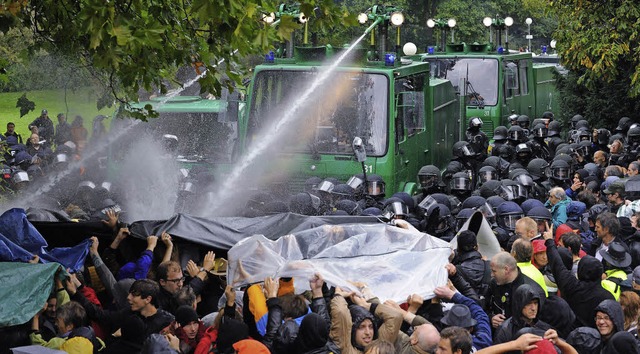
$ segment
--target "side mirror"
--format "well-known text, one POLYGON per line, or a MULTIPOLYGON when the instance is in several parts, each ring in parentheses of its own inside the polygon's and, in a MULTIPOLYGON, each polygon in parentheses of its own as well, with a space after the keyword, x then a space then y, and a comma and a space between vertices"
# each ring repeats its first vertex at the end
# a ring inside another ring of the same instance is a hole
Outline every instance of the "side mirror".
POLYGON ((362 139, 359 137, 355 137, 353 141, 352 145, 354 152, 354 153, 358 162, 365 162, 367 157, 365 149, 363 143, 362 139))

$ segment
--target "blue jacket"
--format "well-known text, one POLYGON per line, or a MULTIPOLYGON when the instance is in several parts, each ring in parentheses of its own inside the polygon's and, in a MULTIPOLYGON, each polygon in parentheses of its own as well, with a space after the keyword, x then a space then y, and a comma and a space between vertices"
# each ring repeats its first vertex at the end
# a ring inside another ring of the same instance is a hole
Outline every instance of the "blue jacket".
POLYGON ((565 223, 568 219, 566 211, 567 206, 572 200, 567 195, 567 198, 563 200, 559 201, 559 202, 552 206, 550 204, 548 200, 545 204, 547 208, 551 207, 552 220, 554 227, 554 229, 565 223))
POLYGON ((492 339, 492 334, 490 321, 488 316, 482 308, 481 306, 469 298, 459 293, 455 293, 451 301, 457 304, 462 304, 468 307, 471 313, 471 317, 477 321, 474 332, 472 334, 473 347, 478 350, 491 346, 493 344, 492 339))

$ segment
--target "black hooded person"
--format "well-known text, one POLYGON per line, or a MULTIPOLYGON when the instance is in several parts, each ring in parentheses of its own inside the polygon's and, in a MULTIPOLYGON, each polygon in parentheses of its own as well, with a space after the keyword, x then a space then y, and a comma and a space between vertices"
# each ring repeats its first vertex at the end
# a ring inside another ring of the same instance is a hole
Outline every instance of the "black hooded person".
POLYGON ((601 278, 604 271, 603 264, 597 258, 590 256, 584 256, 578 264, 577 279, 565 266, 555 244, 553 235, 553 231, 549 225, 543 234, 549 265, 556 281, 557 286, 563 297, 574 311, 578 325, 583 326, 595 327, 595 320, 593 316, 593 309, 604 300, 614 300, 614 296, 601 286, 601 278))
POLYGON ((517 332, 523 328, 528 327, 536 328, 544 332, 552 327, 546 322, 539 320, 539 315, 542 311, 542 307, 544 302, 544 297, 539 291, 528 284, 521 284, 515 291, 512 297, 512 316, 503 322, 497 330, 495 335, 494 344, 504 343, 514 339, 517 332))
POLYGON ((329 323, 321 316, 315 313, 309 313, 301 322, 297 336, 294 343, 295 354, 321 354, 330 353, 327 344, 329 337, 329 323))
MULTIPOLYGON (((618 341, 624 342, 624 339, 615 341, 613 341, 613 337, 618 333, 626 333, 632 338, 634 337, 631 333, 624 331, 624 313, 622 307, 618 301, 608 299, 601 302, 595 309, 595 315, 596 327, 601 336, 602 344, 602 349, 601 353, 615 353, 620 352, 615 349, 614 343, 618 341)), ((635 351, 637 354, 637 345, 635 351)), ((634 353, 632 351, 628 353, 634 353)))

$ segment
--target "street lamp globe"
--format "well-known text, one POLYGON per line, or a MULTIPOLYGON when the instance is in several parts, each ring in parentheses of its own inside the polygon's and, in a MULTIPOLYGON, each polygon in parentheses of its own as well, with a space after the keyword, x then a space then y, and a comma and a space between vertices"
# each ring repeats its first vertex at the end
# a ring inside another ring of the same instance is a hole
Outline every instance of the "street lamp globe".
POLYGON ((456 21, 456 20, 452 18, 453 19, 449 19, 447 23, 450 28, 451 28, 455 27, 457 22, 456 21))
POLYGON ((526 18, 525 22, 527 25, 531 25, 533 21, 532 20, 531 18, 526 18))
POLYGON ((508 27, 512 26, 514 22, 513 18, 511 17, 506 17, 504 20, 505 25, 508 27))
POLYGON ((436 23, 435 22, 433 19, 428 19, 427 22, 427 26, 430 28, 434 28, 436 23))
POLYGON ((484 26, 489 27, 492 25, 493 21, 490 17, 485 17, 483 20, 483 22, 484 26))
POLYGON ((409 56, 414 55, 417 53, 417 47, 415 44, 411 42, 407 42, 403 47, 403 51, 405 55, 409 56))

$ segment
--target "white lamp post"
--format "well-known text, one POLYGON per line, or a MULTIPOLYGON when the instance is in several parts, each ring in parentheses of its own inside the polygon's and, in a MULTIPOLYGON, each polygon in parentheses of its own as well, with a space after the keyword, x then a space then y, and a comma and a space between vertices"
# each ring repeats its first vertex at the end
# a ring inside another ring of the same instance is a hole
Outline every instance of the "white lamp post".
POLYGON ((526 37, 528 40, 528 51, 531 52, 531 39, 533 38, 531 34, 530 27, 532 23, 532 19, 530 18, 526 18, 525 22, 528 26, 528 34, 526 37))

